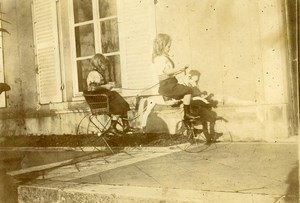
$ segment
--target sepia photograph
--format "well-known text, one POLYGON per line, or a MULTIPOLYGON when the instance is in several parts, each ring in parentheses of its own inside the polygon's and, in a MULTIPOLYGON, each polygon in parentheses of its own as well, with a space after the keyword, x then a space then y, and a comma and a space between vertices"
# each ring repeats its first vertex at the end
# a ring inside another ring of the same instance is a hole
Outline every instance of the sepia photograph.
POLYGON ((299 203, 299 160, 300 154, 299 91, 299 0, 0 0, 0 202, 7 203, 220 203, 299 203))

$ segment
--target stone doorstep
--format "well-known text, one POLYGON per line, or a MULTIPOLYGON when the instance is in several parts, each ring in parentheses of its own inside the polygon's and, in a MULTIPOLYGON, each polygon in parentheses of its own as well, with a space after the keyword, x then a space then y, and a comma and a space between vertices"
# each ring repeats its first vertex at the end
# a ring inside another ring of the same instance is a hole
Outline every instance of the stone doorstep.
POLYGON ((206 203, 216 202, 233 203, 273 203, 283 197, 263 194, 244 193, 229 191, 205 191, 189 190, 170 188, 141 187, 137 186, 124 186, 93 184, 81 184, 51 181, 52 182, 43 181, 39 181, 28 185, 22 185, 18 187, 18 199, 19 203, 31 203, 54 202, 67 203, 72 202, 76 203, 91 202, 99 202, 108 203, 112 202, 129 203, 136 203, 173 202, 187 202, 191 203, 193 202, 197 203, 201 202, 206 203))

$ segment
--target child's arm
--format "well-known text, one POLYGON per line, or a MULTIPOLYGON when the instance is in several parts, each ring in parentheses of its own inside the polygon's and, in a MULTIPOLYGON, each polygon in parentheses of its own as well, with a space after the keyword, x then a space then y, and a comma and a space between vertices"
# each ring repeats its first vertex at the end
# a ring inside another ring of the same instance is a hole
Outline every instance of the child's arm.
POLYGON ((183 72, 188 68, 187 66, 182 68, 173 68, 172 65, 167 63, 163 72, 168 75, 175 75, 183 72))
POLYGON ((185 77, 183 81, 183 84, 190 87, 197 87, 197 86, 196 82, 190 79, 189 76, 187 77, 185 77))
POLYGON ((105 84, 98 86, 101 88, 99 89, 104 88, 108 90, 114 89, 113 88, 113 86, 109 84, 105 84))
POLYGON ((88 75, 87 80, 87 84, 90 88, 93 91, 101 89, 105 88, 104 89, 110 90, 114 87, 113 86, 109 84, 105 84, 103 79, 100 74, 96 71, 91 71, 88 75))
POLYGON ((104 84, 94 83, 90 83, 89 85, 92 91, 100 90, 101 89, 105 89, 110 90, 114 87, 112 85, 108 84, 104 84))

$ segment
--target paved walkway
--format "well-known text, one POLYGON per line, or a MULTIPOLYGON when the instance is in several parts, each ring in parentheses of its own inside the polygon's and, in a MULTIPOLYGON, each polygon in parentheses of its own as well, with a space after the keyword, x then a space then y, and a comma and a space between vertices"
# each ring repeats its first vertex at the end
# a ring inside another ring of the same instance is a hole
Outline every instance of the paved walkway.
POLYGON ((187 148, 187 145, 159 148, 130 149, 124 152, 104 158, 96 158, 78 163, 49 170, 42 174, 37 176, 35 180, 19 187, 19 202, 26 202, 96 202, 216 202, 231 202, 271 203, 278 202, 294 202, 296 198, 289 200, 286 196, 295 194, 298 189, 298 151, 296 143, 218 143, 210 146, 200 145, 187 148))

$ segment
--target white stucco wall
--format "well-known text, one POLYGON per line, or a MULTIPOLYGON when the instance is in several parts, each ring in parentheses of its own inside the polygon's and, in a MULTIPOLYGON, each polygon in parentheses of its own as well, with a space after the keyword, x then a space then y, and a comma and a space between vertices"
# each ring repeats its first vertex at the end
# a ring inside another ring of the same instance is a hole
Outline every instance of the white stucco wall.
POLYGON ((202 74, 200 84, 202 89, 214 93, 221 102, 217 111, 231 121, 226 126, 234 135, 238 139, 255 139, 259 140, 282 139, 288 136, 287 101, 287 51, 284 18, 285 12, 283 2, 278 0, 256 0, 252 1, 244 0, 222 0, 212 1, 208 0, 200 1, 195 0, 179 1, 164 0, 157 3, 156 10, 157 33, 168 33, 173 39, 171 50, 171 55, 178 66, 190 64, 191 69, 198 69, 202 74))

